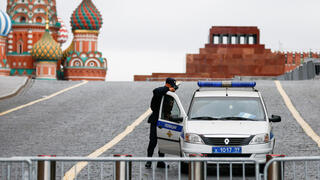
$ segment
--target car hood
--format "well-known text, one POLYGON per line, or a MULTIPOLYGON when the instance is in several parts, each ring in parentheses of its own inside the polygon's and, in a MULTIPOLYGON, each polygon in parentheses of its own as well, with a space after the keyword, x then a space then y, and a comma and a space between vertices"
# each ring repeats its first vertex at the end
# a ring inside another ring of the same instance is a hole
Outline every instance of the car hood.
POLYGON ((268 132, 268 123, 265 121, 188 121, 187 124, 186 129, 187 127, 186 132, 199 134, 206 135, 253 135, 257 134, 266 133, 268 132))

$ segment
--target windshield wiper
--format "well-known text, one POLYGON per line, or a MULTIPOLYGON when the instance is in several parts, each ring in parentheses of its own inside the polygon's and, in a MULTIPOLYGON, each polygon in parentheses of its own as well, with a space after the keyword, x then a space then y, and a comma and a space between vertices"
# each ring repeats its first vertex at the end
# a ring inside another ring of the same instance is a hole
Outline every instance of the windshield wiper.
POLYGON ((218 119, 225 120, 244 120, 257 121, 256 119, 247 118, 243 117, 222 117, 218 119))
POLYGON ((202 116, 200 117, 194 117, 190 119, 206 120, 218 120, 219 118, 212 117, 208 116, 202 116))

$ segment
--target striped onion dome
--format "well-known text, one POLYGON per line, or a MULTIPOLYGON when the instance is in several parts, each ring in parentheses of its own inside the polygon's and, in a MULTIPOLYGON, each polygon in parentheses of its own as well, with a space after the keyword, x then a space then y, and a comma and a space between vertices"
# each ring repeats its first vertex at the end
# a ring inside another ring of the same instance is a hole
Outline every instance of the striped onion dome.
POLYGON ((61 44, 65 43, 68 39, 68 31, 64 23, 61 18, 58 18, 58 22, 59 22, 61 26, 59 31, 58 32, 58 36, 57 41, 61 44))
POLYGON ((52 37, 49 32, 49 30, 46 30, 42 37, 38 42, 34 44, 32 49, 31 52, 33 59, 40 61, 56 61, 61 59, 62 55, 62 51, 60 46, 52 37))
POLYGON ((0 36, 6 36, 10 33, 12 24, 11 19, 7 13, 0 10, 0 36))
POLYGON ((83 0, 81 3, 73 13, 71 19, 71 25, 73 30, 98 30, 101 28, 102 24, 102 17, 100 13, 96 7, 92 2, 91 0, 83 0))

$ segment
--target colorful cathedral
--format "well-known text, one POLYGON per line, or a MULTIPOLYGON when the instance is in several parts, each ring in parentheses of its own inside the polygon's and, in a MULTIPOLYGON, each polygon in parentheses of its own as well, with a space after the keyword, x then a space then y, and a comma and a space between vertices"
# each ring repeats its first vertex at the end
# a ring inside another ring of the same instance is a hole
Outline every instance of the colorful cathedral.
POLYGON ((61 47, 68 39, 68 31, 62 21, 57 17, 56 0, 7 0, 7 12, 0 11, 0 75, 9 76, 27 76, 32 78, 50 80, 85 80, 104 81, 106 76, 107 68, 107 59, 103 57, 101 52, 98 51, 98 41, 99 31, 102 26, 102 16, 91 0, 82 0, 81 4, 76 8, 71 17, 71 24, 73 35, 73 39, 69 47, 63 51, 61 47))

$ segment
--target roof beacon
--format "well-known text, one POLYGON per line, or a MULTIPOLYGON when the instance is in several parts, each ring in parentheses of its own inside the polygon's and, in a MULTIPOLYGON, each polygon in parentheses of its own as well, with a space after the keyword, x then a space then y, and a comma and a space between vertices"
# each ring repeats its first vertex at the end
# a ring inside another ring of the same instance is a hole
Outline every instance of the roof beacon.
POLYGON ((199 80, 198 85, 200 88, 203 87, 250 87, 254 88, 256 86, 256 82, 240 82, 224 81, 200 81, 199 80))

